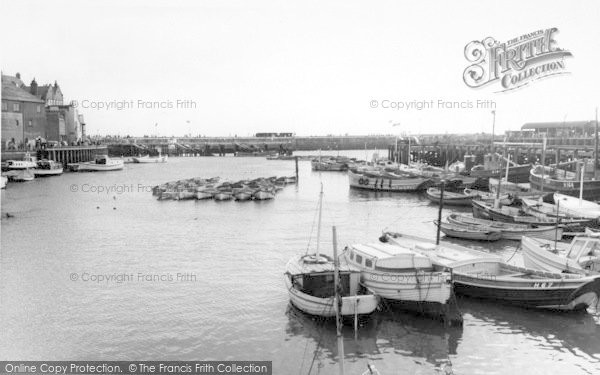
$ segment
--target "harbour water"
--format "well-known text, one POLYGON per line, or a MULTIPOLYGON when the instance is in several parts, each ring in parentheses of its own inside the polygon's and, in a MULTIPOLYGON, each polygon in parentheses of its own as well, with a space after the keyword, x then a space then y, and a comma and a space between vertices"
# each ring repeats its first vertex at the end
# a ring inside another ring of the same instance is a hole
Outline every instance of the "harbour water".
MULTIPOLYGON (((294 175, 294 161, 269 161, 262 158, 215 157, 211 158, 172 158, 165 164, 128 164, 123 171, 100 173, 66 173, 62 176, 9 185, 2 193, 0 284, 0 360, 273 360, 274 374, 330 374, 337 368, 335 326, 315 320, 290 307, 283 281, 284 266, 290 257, 314 247, 316 239, 316 209, 321 181, 324 189, 322 251, 331 253, 331 225, 337 225, 339 244, 376 241, 384 228, 434 237, 438 208, 421 195, 350 190, 345 172, 312 172, 308 161, 299 161, 299 184, 286 186, 272 202, 158 201, 149 190, 152 185, 183 178, 219 176, 234 179, 294 175)), ((362 373, 370 361, 384 374, 408 373, 503 374, 525 371, 529 374, 600 374, 600 313, 566 314, 524 310, 460 297, 459 305, 464 317, 464 327, 444 328, 439 322, 390 309, 377 313, 360 327, 356 335, 350 325, 344 328, 345 362, 348 373, 362 373)), ((491 244, 483 243, 474 246, 520 262, 516 241, 491 244)), ((347 156, 364 157, 364 152, 343 152, 347 156)))

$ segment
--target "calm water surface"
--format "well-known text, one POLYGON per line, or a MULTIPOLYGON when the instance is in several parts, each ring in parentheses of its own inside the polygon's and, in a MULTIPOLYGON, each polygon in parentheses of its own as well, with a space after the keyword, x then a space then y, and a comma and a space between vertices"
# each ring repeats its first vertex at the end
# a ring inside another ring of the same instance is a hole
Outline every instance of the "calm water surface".
MULTIPOLYGON (((159 359, 204 360, 272 360, 275 374, 330 374, 338 368, 335 329, 331 324, 324 325, 290 307, 283 281, 284 265, 291 256, 306 251, 311 233, 314 247, 316 229, 314 225, 320 181, 324 188, 322 249, 331 252, 331 225, 337 225, 340 244, 374 242, 385 228, 435 237, 433 222, 438 209, 421 195, 374 193, 350 190, 345 173, 311 171, 309 161, 300 162, 300 184, 287 186, 272 202, 157 201, 145 187, 176 179, 218 176, 235 179, 294 174, 294 161, 269 161, 262 158, 171 158, 167 164, 150 165, 128 164, 123 171, 100 173, 67 173, 62 176, 9 185, 1 194, 2 210, 0 276, 0 360, 155 360, 159 359), (122 192, 98 193, 89 190, 99 186, 119 188, 122 192), (108 275, 114 279, 100 282, 89 280, 96 275, 108 275), (138 280, 139 275, 167 279, 150 281, 138 280), (189 280, 176 281, 177 274, 190 275, 189 280)), ((505 374, 525 371, 529 374, 600 374, 600 314, 557 314, 525 310, 467 299, 458 300, 465 320, 463 328, 445 328, 437 322, 397 311, 383 311, 364 324, 355 336, 351 326, 344 329, 347 373, 363 373, 369 360, 384 374, 412 373, 505 374)), ((512 257, 516 243, 509 242, 478 247, 512 257)), ((364 152, 352 152, 350 156, 364 157, 364 152)), ((511 261, 520 262, 518 253, 511 261)))

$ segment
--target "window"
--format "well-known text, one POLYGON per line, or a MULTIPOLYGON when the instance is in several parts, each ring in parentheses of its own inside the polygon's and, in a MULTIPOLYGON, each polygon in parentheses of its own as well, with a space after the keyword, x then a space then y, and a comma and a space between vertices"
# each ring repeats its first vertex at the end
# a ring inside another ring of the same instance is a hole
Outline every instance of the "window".
POLYGON ((8 106, 7 102, 2 102, 2 111, 8 111, 8 106))
POLYGON ((13 112, 20 112, 20 104, 18 103, 13 103, 13 112))
POLYGON ((366 259, 365 262, 366 267, 371 267, 371 269, 373 265, 372 264, 372 260, 368 259, 366 259))
POLYGON ((36 109, 37 111, 37 113, 41 113, 41 105, 38 104, 36 109))
POLYGON ((33 120, 29 120, 28 122, 28 126, 31 127, 33 126, 32 121, 33 120))
POLYGON ((362 256, 357 254, 356 257, 356 262, 362 264, 362 260, 363 260, 362 256))

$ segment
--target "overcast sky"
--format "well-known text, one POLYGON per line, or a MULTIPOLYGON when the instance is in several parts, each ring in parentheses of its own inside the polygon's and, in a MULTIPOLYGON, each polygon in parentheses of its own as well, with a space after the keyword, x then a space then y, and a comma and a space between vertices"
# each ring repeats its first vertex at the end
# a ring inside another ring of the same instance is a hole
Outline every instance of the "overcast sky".
POLYGON ((487 1, 255 1, 0 1, 1 68, 4 74, 20 73, 27 85, 35 77, 39 84, 58 82, 67 99, 77 101, 88 125, 88 134, 177 135, 188 133, 210 135, 247 135, 262 131, 294 132, 300 135, 350 134, 443 133, 492 132, 491 108, 438 109, 438 101, 465 101, 490 100, 496 103, 496 132, 518 128, 526 122, 594 119, 595 108, 600 104, 600 2, 591 0, 572 3, 561 1, 487 1), (567 74, 534 82, 519 90, 497 94, 498 85, 473 90, 463 83, 463 72, 469 64, 464 55, 465 44, 491 36, 502 42, 534 31, 554 27, 560 29, 555 38, 559 47, 571 51, 574 57, 565 60, 567 74), (383 102, 435 100, 434 109, 397 110, 381 108, 383 102), (93 104, 127 101, 132 108, 93 109, 93 104), (146 102, 171 103, 174 108, 156 109, 138 108, 146 102), (380 104, 371 109, 372 99, 380 104))

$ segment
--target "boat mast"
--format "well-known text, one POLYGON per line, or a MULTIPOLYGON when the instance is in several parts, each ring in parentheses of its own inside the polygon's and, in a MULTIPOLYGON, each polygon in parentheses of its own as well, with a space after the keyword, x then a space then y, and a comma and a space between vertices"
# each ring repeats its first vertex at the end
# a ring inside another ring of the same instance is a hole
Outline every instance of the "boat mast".
POLYGON ((334 290, 335 288, 334 300, 336 315, 336 321, 337 341, 339 361, 339 374, 344 375, 344 352, 342 330, 341 312, 342 306, 342 299, 340 298, 339 273, 339 264, 337 248, 337 242, 336 227, 332 226, 333 242, 334 271, 334 290))
POLYGON ((597 174, 598 166, 598 161, 599 157, 598 156, 599 139, 598 130, 599 132, 598 125, 598 107, 596 107, 595 118, 595 155, 594 172, 594 176, 597 180, 598 176, 598 172, 597 174))
POLYGON ((323 190, 323 186, 321 182, 321 188, 319 198, 319 213, 318 218, 317 239, 317 243, 316 250, 315 261, 319 261, 320 240, 321 225, 322 215, 322 210, 323 190))
POLYGON ((580 180, 579 205, 581 208, 583 197, 583 188, 584 184, 585 166, 585 158, 584 161, 583 160, 581 170, 580 173, 581 173, 580 180))

